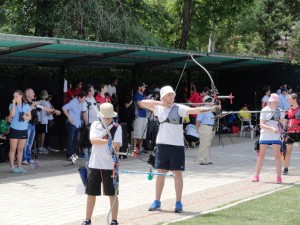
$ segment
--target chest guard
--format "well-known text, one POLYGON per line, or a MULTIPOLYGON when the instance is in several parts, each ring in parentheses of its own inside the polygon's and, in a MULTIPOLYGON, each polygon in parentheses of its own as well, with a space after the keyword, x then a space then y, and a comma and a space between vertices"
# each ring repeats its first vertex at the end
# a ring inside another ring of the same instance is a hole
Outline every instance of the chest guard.
POLYGON ((287 114, 285 118, 288 119, 288 131, 291 132, 300 132, 300 107, 298 107, 295 109, 290 108, 287 112, 287 114))
POLYGON ((173 105, 168 115, 168 116, 165 121, 161 122, 162 123, 180 124, 183 124, 183 120, 182 117, 179 116, 178 112, 179 106, 177 105, 173 105))
POLYGON ((276 108, 274 113, 271 119, 269 120, 272 120, 279 121, 281 116, 281 113, 279 108, 276 108))

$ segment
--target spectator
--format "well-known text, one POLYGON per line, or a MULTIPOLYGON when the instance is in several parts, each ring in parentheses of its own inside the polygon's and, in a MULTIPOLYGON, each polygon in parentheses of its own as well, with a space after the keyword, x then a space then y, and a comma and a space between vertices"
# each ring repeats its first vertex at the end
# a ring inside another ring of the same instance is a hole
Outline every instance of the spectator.
POLYGON ((279 108, 283 110, 284 111, 288 110, 290 107, 290 103, 289 105, 288 99, 289 95, 288 94, 288 90, 286 88, 282 88, 281 90, 281 94, 279 96, 279 100, 280 100, 279 104, 279 108))
MULTIPOLYGON (((41 110, 39 111, 38 112, 38 123, 36 126, 37 137, 38 151, 41 154, 47 154, 50 152, 44 147, 45 137, 48 132, 48 115, 46 111, 42 110, 41 110)), ((51 108, 51 106, 49 102, 45 100, 49 97, 47 90, 42 90, 39 96, 40 97, 39 104, 44 107, 49 108, 51 108)))
POLYGON ((33 163, 32 156, 32 148, 35 136, 36 126, 38 123, 38 111, 42 110, 48 112, 53 112, 59 115, 60 111, 42 106, 39 101, 34 101, 35 97, 35 93, 34 93, 33 89, 29 88, 25 90, 25 101, 30 107, 31 115, 31 119, 28 124, 28 137, 24 148, 23 155, 23 159, 22 163, 25 165, 30 164, 28 163, 33 163))
POLYGON ((262 102, 261 107, 263 108, 267 106, 268 104, 268 99, 269 101, 271 91, 269 86, 265 86, 264 88, 264 92, 265 94, 262 99, 261 102, 262 102))
POLYGON ((27 132, 28 126, 28 122, 31 118, 31 113, 29 104, 24 103, 24 95, 22 91, 16 90, 13 95, 13 100, 9 107, 10 112, 10 116, 12 119, 10 126, 9 139, 10 137, 10 150, 9 154, 10 168, 11 166, 10 172, 15 173, 23 173, 28 172, 23 168, 21 166, 23 154, 23 150, 28 136, 27 132), (17 149, 17 168, 14 167, 14 162, 16 151, 17 149))
POLYGON ((101 84, 100 87, 100 91, 96 97, 95 96, 95 100, 97 103, 99 109, 100 105, 106 102, 110 102, 111 104, 111 100, 108 94, 108 92, 107 85, 105 84, 101 84))
POLYGON ((82 87, 83 85, 82 81, 77 81, 76 80, 75 85, 72 85, 71 83, 70 87, 67 91, 67 93, 65 93, 64 100, 65 105, 67 103, 74 98, 78 96, 78 94, 82 91, 82 87))
POLYGON ((63 106, 62 109, 64 113, 67 118, 67 122, 66 126, 67 132, 67 143, 66 160, 68 161, 72 161, 71 156, 76 152, 76 148, 78 141, 78 136, 79 128, 81 124, 81 113, 84 111, 83 104, 85 102, 87 94, 85 94, 87 93, 82 91, 77 97, 73 99, 68 103, 63 106))
POLYGON ((143 139, 145 139, 147 132, 147 121, 148 123, 147 116, 147 112, 145 108, 141 105, 141 101, 146 99, 145 95, 144 97, 144 91, 145 93, 146 86, 143 82, 139 82, 138 84, 138 88, 135 94, 134 95, 135 117, 133 128, 132 139, 133 137, 133 148, 138 155, 140 151, 143 151, 142 144, 143 146, 143 139), (137 146, 138 143, 138 148, 137 146))
POLYGON ((111 103, 113 104, 114 108, 115 111, 118 112, 119 102, 117 94, 117 90, 116 87, 118 84, 118 79, 116 77, 112 77, 111 79, 111 83, 108 85, 107 90, 109 95, 111 99, 111 103))
POLYGON ((243 108, 238 112, 240 113, 238 113, 240 117, 244 120, 251 120, 251 113, 249 112, 247 104, 245 104, 241 107, 243 108))
MULTIPOLYGON (((191 87, 191 95, 189 99, 186 101, 189 103, 195 103, 193 106, 193 104, 190 106, 195 107, 199 106, 200 105, 198 104, 203 102, 203 98, 199 92, 197 92, 195 84, 192 84, 191 87)), ((190 116, 189 114, 190 122, 190 123, 195 125, 196 121, 197 114, 191 114, 190 116)))
POLYGON ((49 110, 50 109, 52 110, 47 112, 48 120, 48 132, 46 133, 45 140, 45 145, 47 150, 50 151, 55 152, 59 152, 59 150, 55 149, 53 145, 51 144, 50 137, 55 135, 57 132, 57 128, 55 122, 53 114, 57 116, 61 114, 61 111, 55 109, 52 104, 51 102, 52 98, 52 94, 49 93, 48 99, 47 97, 46 100, 49 106, 49 110))
POLYGON ((185 131, 184 135, 186 142, 187 140, 187 145, 190 146, 194 148, 199 141, 199 134, 197 130, 197 126, 193 124, 189 124, 185 127, 185 131))
POLYGON ((131 144, 131 134, 133 130, 133 122, 135 117, 134 110, 133 90, 131 88, 127 87, 125 87, 120 96, 119 113, 119 118, 120 122, 125 122, 127 125, 127 129, 128 139, 131 144))
POLYGON ((90 84, 88 84, 87 87, 87 97, 85 102, 84 103, 84 113, 83 118, 86 125, 90 124, 95 121, 97 121, 99 120, 97 116, 97 112, 96 111, 97 109, 98 110, 95 98, 94 97, 95 89, 94 91, 94 86, 90 84), (96 107, 96 109, 95 111, 95 108, 93 107, 96 107))
POLYGON ((10 114, 8 111, 5 117, 5 118, 0 121, 0 143, 1 147, 0 151, 5 151, 1 153, 0 154, 2 156, 4 157, 0 159, 0 162, 8 161, 9 143, 9 134, 11 119, 10 114))

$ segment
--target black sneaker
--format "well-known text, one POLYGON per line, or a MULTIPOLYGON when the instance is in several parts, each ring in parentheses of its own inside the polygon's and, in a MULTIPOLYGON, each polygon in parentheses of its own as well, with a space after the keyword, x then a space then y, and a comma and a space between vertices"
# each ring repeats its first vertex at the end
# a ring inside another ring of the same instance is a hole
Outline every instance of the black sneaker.
POLYGON ((282 171, 282 175, 287 175, 288 173, 288 168, 284 168, 283 173, 282 171))
POLYGON ((117 221, 113 220, 112 220, 110 225, 119 225, 117 221))
POLYGON ((92 225, 91 220, 87 220, 83 221, 84 222, 80 225, 91 225, 91 223, 92 225))

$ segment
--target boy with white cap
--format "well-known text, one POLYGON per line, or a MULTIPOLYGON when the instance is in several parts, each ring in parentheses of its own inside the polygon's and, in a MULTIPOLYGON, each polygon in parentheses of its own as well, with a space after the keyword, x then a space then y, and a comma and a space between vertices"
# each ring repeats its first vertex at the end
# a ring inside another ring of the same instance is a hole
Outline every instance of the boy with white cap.
MULTIPOLYGON (((176 93, 171 86, 163 86, 160 91, 161 101, 149 100, 142 100, 141 105, 146 108, 153 111, 155 116, 157 116, 160 123, 159 130, 156 141, 157 145, 155 167, 159 173, 167 173, 168 171, 172 171, 174 175, 174 179, 176 195, 175 213, 179 213, 183 212, 183 207, 181 202, 183 186, 183 182, 182 173, 185 169, 185 161, 183 131, 183 118, 190 114, 198 114, 219 108, 222 106, 206 107, 200 107, 192 108, 178 104, 174 104, 174 101, 176 93)), ((156 183, 156 193, 155 200, 148 210, 150 211, 159 210, 161 206, 160 198, 164 187, 165 176, 157 176, 156 183)))
POLYGON ((110 131, 112 138, 112 145, 117 151, 122 144, 122 131, 121 126, 113 122, 113 118, 117 116, 117 114, 113 109, 113 105, 110 103, 104 103, 100 105, 100 115, 103 120, 102 122, 96 121, 92 123, 90 131, 90 140, 92 144, 92 149, 88 167, 88 176, 86 188, 87 199, 86 218, 82 225, 91 225, 91 219, 96 200, 96 196, 101 195, 101 182, 103 189, 103 194, 109 197, 112 210, 112 218, 111 225, 118 225, 117 219, 118 209, 118 198, 115 194, 116 191, 113 185, 113 181, 112 174, 114 165, 108 144, 108 136, 106 126, 110 131))

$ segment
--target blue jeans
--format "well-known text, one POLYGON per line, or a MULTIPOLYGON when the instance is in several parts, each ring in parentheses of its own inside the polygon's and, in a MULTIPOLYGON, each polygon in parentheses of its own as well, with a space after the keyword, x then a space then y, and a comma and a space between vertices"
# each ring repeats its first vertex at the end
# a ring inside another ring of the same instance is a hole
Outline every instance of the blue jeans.
POLYGON ((78 136, 79 128, 78 128, 72 124, 68 122, 66 125, 67 135, 67 147, 66 156, 67 158, 71 156, 76 152, 76 148, 78 141, 78 136))
POLYGON ((32 158, 32 146, 34 141, 35 135, 35 125, 34 125, 30 123, 28 123, 28 128, 27 133, 28 131, 28 137, 26 143, 24 147, 23 154, 23 161, 25 160, 29 162, 32 158))

